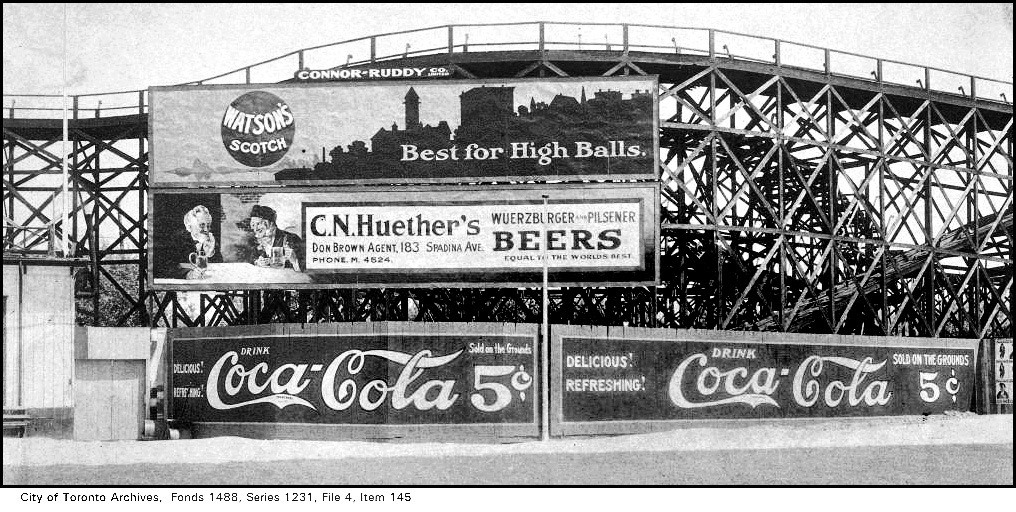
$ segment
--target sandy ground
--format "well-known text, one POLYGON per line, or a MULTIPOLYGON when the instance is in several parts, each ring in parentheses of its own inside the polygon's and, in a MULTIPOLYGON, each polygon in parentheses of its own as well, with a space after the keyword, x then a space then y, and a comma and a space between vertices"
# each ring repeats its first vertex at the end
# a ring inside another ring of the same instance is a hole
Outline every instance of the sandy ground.
POLYGON ((793 420, 762 422, 742 422, 706 428, 692 427, 652 434, 526 442, 513 444, 327 442, 323 441, 256 440, 233 437, 191 440, 162 441, 86 442, 37 438, 18 439, 3 438, 3 466, 9 466, 158 464, 175 463, 213 464, 241 461, 323 460, 380 457, 462 457, 501 455, 682 451, 751 450, 799 448, 828 448, 866 446, 956 445, 1013 444, 1013 417, 1009 415, 979 416, 972 414, 839 420, 793 420))

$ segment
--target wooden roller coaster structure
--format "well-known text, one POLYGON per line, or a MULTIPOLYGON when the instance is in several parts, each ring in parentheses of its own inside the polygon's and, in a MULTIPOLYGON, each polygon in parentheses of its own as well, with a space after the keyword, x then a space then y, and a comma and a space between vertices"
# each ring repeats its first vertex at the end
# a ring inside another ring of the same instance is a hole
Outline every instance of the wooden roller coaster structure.
MULTIPOLYGON (((655 288, 561 288, 551 291, 550 321, 565 323, 907 336, 984 337, 1012 336, 1013 227, 1011 83, 783 41, 709 29, 638 25, 537 23, 444 26, 368 37, 296 51, 192 84, 285 82, 297 69, 352 68, 388 63, 410 66, 446 66, 461 78, 590 77, 637 74, 660 77, 661 284, 655 288)), ((54 206, 62 202, 60 97, 4 94, 4 259, 29 258, 57 254, 88 257, 88 271, 80 274, 79 317, 94 324, 170 326, 381 320, 539 322, 540 292, 535 289, 373 289, 298 291, 239 290, 213 293, 153 292, 147 289, 148 102, 146 90, 71 97, 69 139, 71 213, 65 221, 54 206), (54 248, 66 231, 73 247, 54 248)))

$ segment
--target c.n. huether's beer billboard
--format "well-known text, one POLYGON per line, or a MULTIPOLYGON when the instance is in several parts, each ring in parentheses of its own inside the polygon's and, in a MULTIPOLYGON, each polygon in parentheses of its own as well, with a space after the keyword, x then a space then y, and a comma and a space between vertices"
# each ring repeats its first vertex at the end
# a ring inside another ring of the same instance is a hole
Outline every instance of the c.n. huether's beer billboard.
POLYGON ((650 77, 423 81, 338 83, 330 82, 248 85, 159 87, 151 89, 152 186, 271 185, 366 183, 458 182, 535 180, 654 179, 657 175, 658 148, 657 81, 650 77))
POLYGON ((343 286, 455 286, 514 287, 540 284, 545 260, 552 285, 583 283, 646 285, 658 282, 658 184, 598 183, 580 185, 422 186, 379 189, 375 187, 326 191, 321 188, 173 190, 163 190, 153 196, 151 256, 153 287, 161 289, 309 288, 343 286))

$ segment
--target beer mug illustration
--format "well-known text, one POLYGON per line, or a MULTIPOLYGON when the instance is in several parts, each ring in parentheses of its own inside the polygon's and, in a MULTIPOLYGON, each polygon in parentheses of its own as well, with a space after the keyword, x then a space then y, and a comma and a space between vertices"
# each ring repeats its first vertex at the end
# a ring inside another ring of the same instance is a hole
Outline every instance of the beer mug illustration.
POLYGON ((207 269, 208 263, 208 258, 207 253, 203 246, 196 250, 196 252, 189 253, 189 262, 197 269, 202 272, 207 269))
POLYGON ((290 262, 294 270, 299 271, 299 264, 294 256, 294 252, 293 248, 288 245, 284 247, 284 262, 290 262))
POLYGON ((269 263, 272 268, 284 268, 286 259, 285 256, 285 252, 283 247, 272 247, 270 250, 270 259, 269 263))

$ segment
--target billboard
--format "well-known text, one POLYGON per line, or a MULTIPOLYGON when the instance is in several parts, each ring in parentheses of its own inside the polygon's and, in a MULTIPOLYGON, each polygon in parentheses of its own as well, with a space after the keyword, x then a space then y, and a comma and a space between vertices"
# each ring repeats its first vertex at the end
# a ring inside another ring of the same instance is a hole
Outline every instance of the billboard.
POLYGON ((378 286, 520 287, 541 284, 545 251, 551 284, 560 285, 649 285, 658 282, 659 237, 658 184, 603 183, 575 185, 516 185, 322 189, 318 188, 253 189, 153 190, 149 263, 152 289, 199 290, 259 288, 289 289, 378 286))
POLYGON ((718 333, 666 330, 585 328, 554 326, 552 383, 555 426, 558 433, 633 432, 652 424, 678 420, 843 417, 927 414, 971 410, 975 380, 975 340, 904 339, 745 333, 718 333))
POLYGON ((484 425, 511 426, 535 436, 537 432, 537 357, 535 325, 472 324, 468 325, 385 323, 381 324, 303 325, 280 324, 239 328, 169 329, 170 371, 170 420, 198 423, 333 425, 484 425))
POLYGON ((993 374, 994 380, 993 398, 996 405, 1000 406, 1004 405, 1011 406, 1013 402, 1013 343, 1011 338, 1005 339, 995 339, 993 349, 994 370, 993 374))
POLYGON ((150 92, 151 187, 262 186, 334 184, 616 179, 656 179, 658 156, 657 82, 654 77, 605 77, 597 78, 351 82, 302 82, 282 84, 153 87, 150 92))

